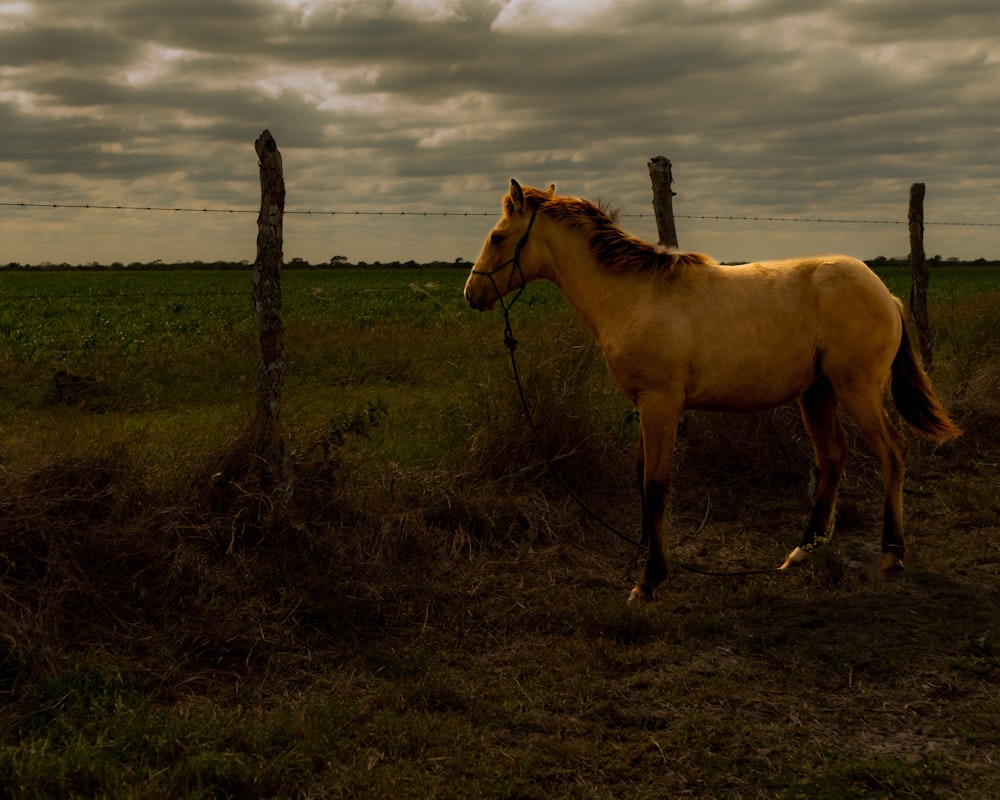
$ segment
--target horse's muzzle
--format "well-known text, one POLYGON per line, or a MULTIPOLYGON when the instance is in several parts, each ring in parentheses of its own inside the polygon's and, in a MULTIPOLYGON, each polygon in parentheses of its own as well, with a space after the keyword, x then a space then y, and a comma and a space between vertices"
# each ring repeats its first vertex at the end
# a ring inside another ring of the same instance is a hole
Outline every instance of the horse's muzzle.
POLYGON ((480 311, 487 311, 492 310, 499 298, 497 291, 491 282, 484 282, 485 285, 473 286, 471 281, 466 286, 464 292, 465 299, 473 309, 480 311))
POLYGON ((467 293, 466 298, 470 306, 475 310, 483 312, 492 310, 496 302, 495 300, 491 301, 479 298, 470 297, 467 293))

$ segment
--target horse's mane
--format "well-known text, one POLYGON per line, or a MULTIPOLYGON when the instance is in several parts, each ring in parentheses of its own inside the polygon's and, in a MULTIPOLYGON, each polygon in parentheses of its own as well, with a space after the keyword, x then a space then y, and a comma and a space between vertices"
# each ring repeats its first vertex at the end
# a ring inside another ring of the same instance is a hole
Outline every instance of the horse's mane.
POLYGON ((605 205, 596 205, 586 200, 567 197, 554 197, 545 192, 525 187, 524 192, 528 208, 538 211, 567 226, 588 233, 591 250, 598 262, 609 271, 625 273, 634 272, 670 272, 679 267, 703 265, 716 263, 710 258, 700 253, 675 253, 626 233, 619 227, 617 211, 605 205))

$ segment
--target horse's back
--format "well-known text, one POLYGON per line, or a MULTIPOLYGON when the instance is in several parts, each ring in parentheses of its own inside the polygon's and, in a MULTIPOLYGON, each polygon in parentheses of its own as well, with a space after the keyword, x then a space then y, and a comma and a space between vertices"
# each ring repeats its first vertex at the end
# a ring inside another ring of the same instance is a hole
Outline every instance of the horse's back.
POLYGON ((789 281, 803 297, 804 308, 810 308, 814 318, 817 363, 824 374, 836 383, 855 383, 860 375, 887 377, 902 336, 902 306, 873 271, 862 261, 846 256, 828 256, 777 262, 775 268, 786 270, 789 281))
POLYGON ((877 294, 888 294, 888 290, 877 276, 864 262, 846 255, 828 255, 764 261, 729 266, 725 265, 713 265, 723 280, 733 279, 740 283, 767 286, 775 291, 797 293, 835 290, 862 291, 877 294))
POLYGON ((875 314, 894 313, 895 301, 879 278, 862 261, 846 256, 819 256, 813 257, 757 262, 735 265, 704 264, 690 267, 677 276, 677 283, 669 290, 700 318, 714 319, 727 318, 738 327, 741 321, 757 325, 767 320, 791 333, 797 331, 803 335, 823 318, 857 312, 857 304, 875 314))
POLYGON ((732 266, 716 266, 714 279, 709 279, 706 293, 718 297, 718 288, 725 287, 720 294, 729 295, 747 310, 767 309, 772 316, 792 315, 827 326, 853 320, 859 324, 878 324, 889 322, 898 315, 899 304, 876 274, 862 261, 845 255, 833 255, 758 262, 732 266))

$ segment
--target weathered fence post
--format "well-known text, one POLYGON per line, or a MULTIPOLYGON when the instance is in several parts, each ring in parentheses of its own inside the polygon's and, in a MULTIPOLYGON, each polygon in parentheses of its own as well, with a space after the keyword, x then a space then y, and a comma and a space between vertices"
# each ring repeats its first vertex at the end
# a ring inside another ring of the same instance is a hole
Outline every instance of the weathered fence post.
POLYGON ((653 192, 653 205, 659 240, 659 244, 668 249, 675 251, 678 247, 678 242, 672 207, 672 198, 676 193, 671 190, 672 179, 671 164, 670 160, 662 156, 657 156, 648 161, 648 166, 653 192))
POLYGON ((910 298, 910 308, 917 331, 919 348, 924 367, 928 371, 932 368, 933 346, 933 339, 930 328, 927 303, 929 276, 923 241, 924 225, 923 203, 925 194, 925 183, 913 183, 910 188, 908 218, 912 282, 910 298))
POLYGON ((260 167, 261 204, 258 219, 257 254, 252 277, 253 297, 258 329, 260 360, 258 376, 256 417, 254 421, 254 454, 261 460, 262 476, 268 480, 283 480, 286 474, 284 445, 279 426, 280 400, 285 371, 280 273, 283 257, 283 216, 285 193, 281 155, 270 132, 265 129, 254 143, 260 167))

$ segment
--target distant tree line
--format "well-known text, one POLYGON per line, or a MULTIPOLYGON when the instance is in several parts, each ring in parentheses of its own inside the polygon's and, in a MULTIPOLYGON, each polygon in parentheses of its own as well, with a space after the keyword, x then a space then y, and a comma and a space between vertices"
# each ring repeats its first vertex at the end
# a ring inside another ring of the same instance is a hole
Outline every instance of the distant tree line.
MULTIPOLYGON (((1000 266, 1000 260, 992 260, 981 257, 977 259, 964 261, 956 257, 944 257, 938 255, 927 258, 928 265, 932 267, 942 267, 962 265, 989 266, 1000 266)), ((872 268, 895 266, 909 266, 910 262, 908 256, 894 257, 879 256, 865 261, 872 268)))
MULTIPOLYGON (((150 262, 115 262, 109 263, 91 262, 79 264, 42 262, 38 264, 26 264, 11 262, 0 266, 0 270, 49 270, 116 271, 120 270, 147 271, 170 269, 215 271, 224 270, 249 270, 253 263, 247 260, 237 261, 181 261, 168 263, 158 259, 150 262)), ((369 262, 364 261, 350 262, 345 256, 335 256, 328 261, 312 263, 301 258, 292 258, 284 263, 284 269, 304 270, 355 269, 389 270, 394 269, 471 269, 473 263, 461 258, 450 261, 435 261, 420 263, 415 261, 369 262)))
MULTIPOLYGON (((42 262, 34 265, 11 262, 0 266, 0 270, 52 270, 114 271, 119 270, 144 271, 171 269, 216 271, 225 270, 249 270, 253 264, 249 261, 184 261, 168 263, 159 259, 148 262, 132 262, 127 264, 120 262, 105 263, 93 262, 78 264, 42 262)), ((414 260, 385 262, 349 261, 346 256, 337 255, 324 262, 312 262, 296 257, 284 262, 284 269, 295 270, 363 269, 371 270, 422 269, 471 269, 473 263, 460 257, 452 261, 418 262, 414 260)), ((1000 267, 1000 261, 981 258, 971 261, 963 261, 959 258, 936 255, 927 259, 929 265, 934 268, 963 265, 990 266, 1000 267)), ((909 266, 909 261, 906 256, 898 257, 879 256, 865 261, 871 268, 909 266)))

